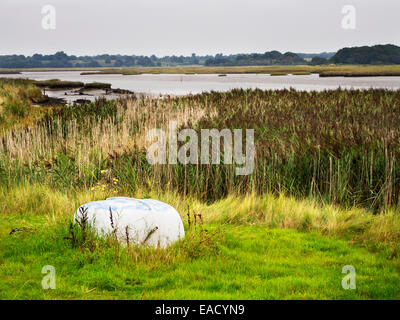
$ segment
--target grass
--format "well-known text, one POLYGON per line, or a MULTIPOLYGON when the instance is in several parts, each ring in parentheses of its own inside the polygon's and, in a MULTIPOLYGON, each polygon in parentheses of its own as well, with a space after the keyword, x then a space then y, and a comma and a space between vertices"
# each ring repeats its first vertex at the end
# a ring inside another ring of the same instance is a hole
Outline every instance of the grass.
POLYGON ((302 74, 317 73, 326 76, 343 76, 343 74, 357 76, 362 76, 366 74, 369 76, 400 76, 400 65, 325 65, 317 66, 299 65, 297 66, 248 66, 226 67, 187 66, 177 67, 143 67, 121 68, 49 68, 27 69, 0 69, 1 72, 43 71, 82 71, 84 75, 101 73, 102 74, 122 74, 127 75, 150 74, 230 74, 253 73, 282 73, 293 74, 298 73, 302 74))
MULTIPOLYGON (((148 249, 132 246, 122 248, 113 242, 94 237, 77 247, 68 240, 68 224, 78 203, 82 203, 85 197, 104 198, 103 194, 80 192, 68 195, 39 186, 27 185, 2 194, 3 213, 0 229, 0 299, 320 299, 399 299, 399 259, 388 256, 386 250, 370 251, 362 244, 341 237, 303 229, 277 229, 250 217, 251 223, 238 220, 234 223, 225 221, 224 214, 218 215, 221 209, 231 213, 237 199, 227 199, 209 206, 200 202, 192 203, 193 209, 204 214, 205 224, 190 228, 182 210, 187 235, 185 239, 167 249, 148 249), (47 264, 56 268, 57 290, 45 290, 41 289, 42 269, 47 264), (345 265, 355 266, 357 275, 357 290, 344 290, 341 285, 344 275, 340 272, 345 265), (24 201, 14 202, 20 194, 25 194, 24 201)), ((188 202, 180 197, 165 194, 163 200, 174 199, 175 207, 182 207, 188 202)), ((284 204, 288 199, 271 199, 267 202, 278 207, 278 203, 284 204)), ((296 206, 300 212, 305 205, 297 202, 296 206)), ((244 202, 261 202, 250 198, 244 202)), ((279 216, 279 208, 271 212, 279 216)), ((243 206, 237 211, 245 213, 243 206)))
POLYGON ((312 73, 310 72, 305 72, 307 71, 303 72, 299 71, 301 72, 293 72, 292 75, 309 75, 312 73))
POLYGON ((25 128, 29 126, 35 126, 38 121, 55 110, 57 106, 48 106, 49 100, 42 92, 41 88, 61 89, 70 88, 99 89, 111 89, 111 84, 94 82, 85 84, 81 82, 61 81, 57 79, 42 81, 38 81, 23 79, 18 79, 0 78, 0 130, 11 128, 25 128))
POLYGON ((359 70, 354 72, 350 71, 337 72, 335 71, 328 71, 322 72, 318 75, 321 77, 378 77, 385 76, 398 77, 400 76, 400 72, 396 72, 388 71, 384 72, 374 71, 367 71, 359 70))
POLYGON ((106 83, 94 82, 92 83, 88 83, 84 84, 84 88, 87 89, 111 89, 111 84, 106 83))
POLYGON ((58 79, 52 79, 50 80, 32 81, 33 84, 39 87, 43 88, 58 89, 75 88, 96 89, 110 89, 112 84, 96 82, 90 83, 85 83, 77 81, 62 81, 58 79))
MULTIPOLYGON (((400 265, 400 218, 398 211, 400 188, 399 142, 400 138, 399 91, 377 90, 337 90, 318 92, 298 92, 294 90, 234 90, 224 93, 213 92, 182 97, 132 98, 115 101, 100 100, 88 104, 49 109, 45 116, 29 122, 30 114, 20 115, 15 124, 0 124, 0 299, 157 299, 399 299, 400 265), (119 245, 111 238, 101 238, 90 232, 84 237, 79 229, 72 238, 70 226, 74 212, 81 204, 112 196, 124 196, 159 199, 175 207, 184 219, 187 237, 166 250, 119 245), (236 177, 233 165, 149 165, 146 159, 146 132, 153 128, 166 128, 171 120, 177 120, 180 128, 254 128, 256 141, 256 166, 252 176, 236 177), (41 268, 53 264, 57 273, 57 290, 41 290, 41 268), (357 290, 342 290, 341 267, 353 264, 357 273, 357 290), (186 218, 187 211, 203 216, 204 223, 190 228, 186 218)), ((19 80, 15 82, 3 82, 3 97, 14 97, 16 102, 29 101, 26 89, 37 91, 30 81, 19 80)))
POLYGON ((4 75, 5 73, 5 75, 10 74, 19 74, 22 72, 10 70, 10 71, 5 70, 1 70, 0 73, 0 75, 4 75))
POLYGON ((97 74, 119 74, 128 75, 151 74, 238 74, 249 73, 260 74, 283 75, 290 74, 303 75, 307 75, 312 73, 316 73, 322 76, 343 76, 343 74, 350 76, 365 76, 366 73, 369 76, 391 76, 400 74, 400 65, 380 66, 343 65, 332 65, 314 66, 300 65, 298 66, 248 66, 226 67, 212 67, 198 66, 176 67, 144 67, 126 68, 100 69, 93 72, 85 72, 84 75, 97 74))
POLYGON ((289 74, 285 72, 273 72, 269 75, 274 76, 286 76, 289 74))
POLYGON ((41 90, 30 81, 29 80, 9 79, 0 79, 0 127, 4 128, 14 126, 23 126, 27 124, 36 122, 39 119, 44 116, 46 110, 39 108, 32 108, 32 106, 44 100, 41 90))
POLYGON ((203 218, 204 222, 217 225, 235 225, 239 226, 258 225, 273 229, 292 229, 301 232, 315 232, 328 236, 340 237, 371 249, 385 251, 387 258, 396 260, 400 258, 400 218, 395 210, 389 210, 376 215, 365 209, 355 207, 350 209, 345 209, 329 204, 324 205, 313 199, 306 199, 300 200, 282 194, 278 196, 270 194, 263 195, 231 196, 208 204, 193 197, 185 197, 176 193, 139 190, 135 193, 127 193, 113 183, 111 188, 105 184, 90 188, 77 190, 70 189, 65 192, 39 184, 23 183, 8 189, 0 188, 0 209, 4 217, 11 216, 18 217, 31 216, 44 217, 53 223, 71 218, 73 214, 81 204, 114 196, 127 196, 139 198, 152 198, 161 200, 175 207, 185 221, 187 212, 200 214, 203 218))
POLYGON ((4 141, 0 146, 0 183, 6 186, 25 179, 63 189, 80 187, 88 188, 98 181, 101 169, 109 169, 120 178, 126 192, 134 192, 139 189, 154 189, 168 191, 177 191, 182 194, 193 195, 205 201, 212 201, 231 195, 249 194, 284 193, 300 198, 311 196, 327 203, 334 203, 347 207, 362 206, 378 213, 386 208, 395 207, 399 204, 400 183, 399 144, 400 138, 399 91, 377 90, 338 90, 318 92, 299 92, 292 90, 234 90, 226 93, 211 92, 193 96, 133 99, 117 101, 100 101, 82 106, 66 107, 49 115, 27 131, 22 131, 18 128, 7 130, 3 133, 4 141), (155 128, 166 128, 170 120, 177 120, 181 128, 193 128, 199 132, 203 128, 254 129, 256 149, 255 168, 252 176, 234 176, 234 165, 175 165, 153 166, 146 161, 146 131, 155 128))
POLYGON ((34 81, 34 84, 39 87, 49 88, 53 89, 64 88, 75 88, 84 87, 84 83, 83 82, 75 81, 62 81, 58 79, 50 79, 52 80, 48 80, 34 81))

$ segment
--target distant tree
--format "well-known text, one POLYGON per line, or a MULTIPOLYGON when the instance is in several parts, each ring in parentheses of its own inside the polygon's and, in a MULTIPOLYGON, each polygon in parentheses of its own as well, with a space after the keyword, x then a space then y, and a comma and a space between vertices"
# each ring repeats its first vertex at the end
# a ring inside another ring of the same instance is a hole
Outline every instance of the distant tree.
POLYGON ((98 61, 92 60, 94 61, 89 62, 87 66, 92 68, 101 67, 101 66, 98 61))
POLYGON ((117 59, 114 63, 114 66, 117 67, 122 67, 124 64, 122 60, 121 59, 117 59))
POLYGON ((378 45, 370 47, 368 46, 348 48, 344 48, 338 51, 331 59, 332 63, 343 64, 400 64, 400 47, 393 45, 378 45))
POLYGON ((321 57, 313 57, 311 61, 310 60, 310 65, 322 65, 329 64, 329 60, 325 58, 321 57))
POLYGON ((68 60, 69 57, 68 56, 65 52, 61 51, 59 52, 58 52, 54 55, 54 59, 59 60, 68 60))
POLYGON ((205 61, 205 65, 208 66, 227 66, 232 65, 232 63, 229 59, 225 58, 218 57, 217 59, 217 57, 213 59, 208 59, 205 61))

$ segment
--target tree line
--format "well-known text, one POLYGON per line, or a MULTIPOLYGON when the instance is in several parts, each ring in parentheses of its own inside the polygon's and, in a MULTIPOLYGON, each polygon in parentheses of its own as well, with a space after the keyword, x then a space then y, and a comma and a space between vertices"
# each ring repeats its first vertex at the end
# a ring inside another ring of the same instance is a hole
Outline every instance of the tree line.
POLYGON ((153 67, 176 66, 194 65, 217 66, 238 66, 261 65, 296 65, 309 64, 313 65, 334 64, 400 64, 400 47, 393 45, 378 45, 370 47, 366 46, 340 49, 336 54, 331 53, 311 54, 298 54, 290 52, 282 53, 278 51, 273 51, 262 53, 240 54, 224 55, 222 54, 199 56, 194 53, 189 56, 170 56, 158 57, 154 55, 149 56, 127 55, 113 55, 105 54, 93 56, 83 56, 67 55, 63 50, 52 55, 35 54, 31 56, 17 55, 4 55, 0 56, 0 68, 69 68, 73 67, 77 68, 116 67, 153 67))

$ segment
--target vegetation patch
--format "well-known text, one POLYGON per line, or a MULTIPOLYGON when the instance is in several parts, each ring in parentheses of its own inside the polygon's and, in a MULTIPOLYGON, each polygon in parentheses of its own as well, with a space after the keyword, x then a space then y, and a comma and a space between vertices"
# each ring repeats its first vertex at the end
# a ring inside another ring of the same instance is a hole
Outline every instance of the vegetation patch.
POLYGON ((43 116, 45 112, 44 110, 35 110, 31 107, 37 103, 41 103, 46 99, 39 88, 32 84, 31 80, 17 79, 8 79, 2 78, 0 81, 0 128, 6 128, 15 124, 19 126, 32 122, 43 116))
POLYGON ((292 75, 309 75, 312 73, 310 72, 293 72, 292 75))
POLYGON ((369 76, 392 75, 400 75, 400 65, 343 65, 321 64, 319 65, 304 65, 282 66, 196 66, 174 67, 138 67, 130 68, 108 69, 103 69, 95 71, 81 73, 86 75, 105 74, 120 74, 127 75, 150 74, 246 74, 263 74, 280 73, 301 75, 316 74, 330 74, 334 75, 353 74, 365 74, 369 76))
POLYGON ((56 89, 73 88, 77 88, 84 87, 84 83, 83 82, 75 81, 62 81, 58 79, 50 79, 52 80, 48 80, 34 81, 34 84, 39 87, 44 88, 56 89))
POLYGON ((8 70, 0 70, 0 74, 2 75, 13 74, 20 74, 22 73, 18 71, 8 70))
POLYGON ((6 299, 104 299, 108 298, 137 299, 398 299, 400 243, 399 192, 400 91, 384 90, 336 90, 317 92, 300 92, 293 90, 236 90, 175 97, 133 97, 112 101, 101 100, 80 105, 50 108, 42 117, 32 118, 35 97, 40 98, 41 90, 29 80, 2 80, 0 90, 2 113, 16 122, 0 124, 0 210, 2 217, 0 228, 0 298, 6 299), (112 196, 158 199, 176 208, 185 223, 186 238, 165 250, 134 245, 128 238, 126 243, 118 244, 113 237, 100 237, 83 224, 73 221, 73 214, 81 204, 112 196), (150 165, 146 158, 146 133, 153 128, 166 129, 171 120, 178 120, 180 129, 191 128, 197 131, 207 128, 254 129, 256 153, 254 173, 250 176, 235 176, 235 165, 150 165), (57 276, 57 290, 41 289, 42 266, 54 265, 57 276), (346 265, 354 265, 357 273, 357 290, 343 290, 341 269, 346 265))
POLYGON ((375 76, 373 77, 391 76, 396 77, 400 76, 400 72, 387 71, 383 72, 375 71, 377 72, 356 72, 358 71, 353 72, 349 71, 347 72, 343 72, 325 71, 327 72, 322 72, 318 75, 321 77, 368 77, 375 76))
POLYGON ((92 83, 88 83, 84 84, 84 89, 98 89, 107 90, 111 89, 111 84, 106 83, 94 82, 92 83))
POLYGON ((281 72, 274 72, 269 75, 271 76, 287 76, 288 74, 289 73, 281 72))
POLYGON ((112 238, 101 238, 87 230, 84 237, 78 225, 73 226, 76 242, 71 241, 71 228, 62 217, 55 217, 44 212, 36 216, 11 214, 4 216, 0 228, 0 299, 7 299, 301 299, 398 299, 400 280, 396 264, 378 253, 372 253, 361 247, 333 237, 327 237, 315 232, 300 232, 292 230, 269 229, 259 225, 248 226, 220 225, 207 223, 190 227, 185 220, 186 238, 166 249, 153 249, 131 245, 120 245, 112 238), (357 290, 342 290, 342 267, 349 264, 355 267, 357 274, 357 290), (41 269, 48 264, 56 269, 56 290, 42 290, 41 283, 43 276, 41 269))

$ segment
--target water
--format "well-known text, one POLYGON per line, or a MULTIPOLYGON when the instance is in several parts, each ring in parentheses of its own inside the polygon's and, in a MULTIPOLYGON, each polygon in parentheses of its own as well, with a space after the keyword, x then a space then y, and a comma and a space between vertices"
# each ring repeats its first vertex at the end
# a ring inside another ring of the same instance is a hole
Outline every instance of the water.
POLYGON ((131 75, 110 74, 90 75, 80 75, 81 71, 49 71, 45 72, 23 72, 22 74, 10 75, 4 75, 4 77, 15 78, 27 78, 37 80, 42 80, 57 79, 69 81, 80 81, 85 83, 94 82, 101 82, 110 83, 113 88, 117 88, 130 90, 136 93, 141 93, 158 95, 160 94, 181 95, 190 93, 194 94, 212 90, 217 91, 228 91, 234 88, 283 89, 293 88, 297 90, 307 91, 343 88, 365 89, 374 88, 385 88, 395 90, 400 89, 400 77, 369 77, 349 78, 343 77, 321 78, 317 74, 303 75, 271 76, 267 74, 230 74, 221 77, 216 74, 197 74, 193 75, 177 74, 153 74, 131 75))

